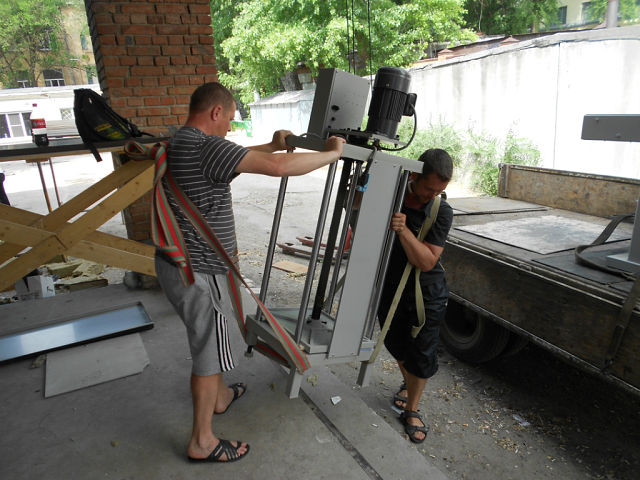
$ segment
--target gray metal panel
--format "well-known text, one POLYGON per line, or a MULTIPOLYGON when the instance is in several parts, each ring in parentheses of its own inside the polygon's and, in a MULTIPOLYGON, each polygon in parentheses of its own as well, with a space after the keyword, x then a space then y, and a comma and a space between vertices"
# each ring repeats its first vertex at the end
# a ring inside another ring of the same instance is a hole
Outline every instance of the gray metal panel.
MULTIPOLYGON (((570 218, 550 215, 488 222, 484 224, 454 227, 455 229, 465 231, 489 239, 541 254, 553 253, 592 243, 606 226, 570 218)), ((609 242, 629 239, 629 235, 623 232, 616 231, 609 237, 609 242)))
POLYGON ((140 334, 132 334, 66 349, 47 354, 45 382, 45 398, 133 375, 140 373, 149 365, 149 359, 141 338, 140 334))
POLYGON ((582 139, 589 140, 598 140, 619 141, 640 142, 640 115, 634 114, 609 114, 605 115, 585 115, 583 120, 582 139))
MULTIPOLYGON (((548 256, 534 260, 535 262, 569 273, 597 282, 604 284, 616 284, 624 281, 623 277, 609 273, 582 265, 576 262, 574 250, 570 252, 548 256)), ((606 266, 606 257, 614 253, 619 253, 628 249, 624 248, 616 247, 615 244, 605 250, 587 249, 581 254, 591 261, 606 266)))
POLYGON ((471 213, 475 214, 482 213, 496 213, 524 211, 537 211, 548 210, 549 207, 542 206, 535 204, 521 201, 498 197, 490 197, 484 196, 482 197, 451 198, 447 200, 451 207, 456 211, 463 213, 471 213))
POLYGON ((152 327, 153 325, 142 304, 138 304, 106 312, 92 314, 81 318, 65 321, 37 329, 5 336, 0 338, 0 362, 76 344, 110 336, 152 327))
POLYGON ((308 132, 326 138, 329 129, 360 129, 362 122, 369 93, 369 84, 368 80, 337 69, 321 69, 317 80, 316 89, 311 115, 309 122, 308 132))
POLYGON ((367 310, 376 281, 386 236, 397 190, 401 169, 399 165, 377 160, 373 161, 369 174, 369 183, 363 198, 347 270, 342 294, 328 357, 356 355, 360 346, 367 318, 367 310))

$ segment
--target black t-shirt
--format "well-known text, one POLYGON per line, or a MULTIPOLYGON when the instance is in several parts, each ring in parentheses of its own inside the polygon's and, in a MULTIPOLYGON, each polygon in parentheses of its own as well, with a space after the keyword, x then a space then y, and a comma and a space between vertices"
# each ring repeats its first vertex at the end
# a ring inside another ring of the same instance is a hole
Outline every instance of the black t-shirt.
MULTIPOLYGON (((435 221, 423 241, 441 247, 445 246, 446 239, 453 221, 453 210, 447 202, 442 199, 435 221)), ((408 259, 400 241, 395 239, 385 281, 385 290, 391 288, 394 292, 400 281, 408 259)), ((407 227, 417 236, 432 206, 433 200, 421 209, 415 209, 404 206, 401 211, 407 216, 406 221, 407 227)), ((420 284, 425 285, 444 280, 444 271, 439 260, 432 270, 420 273, 420 284)), ((405 292, 414 290, 414 275, 410 274, 405 288, 405 292)))

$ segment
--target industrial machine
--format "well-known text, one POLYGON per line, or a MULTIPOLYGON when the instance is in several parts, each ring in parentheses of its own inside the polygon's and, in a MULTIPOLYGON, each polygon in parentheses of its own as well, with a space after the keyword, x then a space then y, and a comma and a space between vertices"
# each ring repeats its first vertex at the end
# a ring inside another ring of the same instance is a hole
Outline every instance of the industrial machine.
MULTIPOLYGON (((329 135, 342 135, 348 140, 344 148, 338 185, 334 188, 338 167, 337 161, 329 166, 315 232, 315 240, 310 257, 306 279, 299 308, 267 305, 270 311, 290 334, 306 354, 311 366, 360 361, 362 365, 358 382, 364 386, 368 381, 367 364, 375 345, 373 337, 374 323, 394 235, 389 228, 392 213, 401 207, 409 172, 422 172, 421 162, 386 153, 382 144, 396 145, 395 150, 404 148, 395 133, 402 116, 413 114, 416 95, 408 93, 410 76, 406 71, 395 68, 384 67, 377 72, 368 112, 369 119, 365 130, 361 129, 370 89, 366 79, 335 69, 320 70, 308 131, 303 137, 289 137, 290 146, 320 151, 329 135), (330 220, 324 257, 320 271, 316 276, 321 240, 329 216, 330 220), (333 252, 344 252, 349 225, 354 227, 349 259, 333 252), (333 212, 329 215, 329 206, 334 196, 333 212), (356 203, 357 192, 362 195, 356 203)), ((272 264, 287 186, 287 178, 282 178, 278 195, 259 299, 264 303, 267 295, 272 264)), ((269 325, 259 311, 246 317, 246 340, 250 351, 260 338, 276 351, 284 354, 269 325)), ((298 395, 303 375, 291 366, 286 393, 293 399, 298 395)))

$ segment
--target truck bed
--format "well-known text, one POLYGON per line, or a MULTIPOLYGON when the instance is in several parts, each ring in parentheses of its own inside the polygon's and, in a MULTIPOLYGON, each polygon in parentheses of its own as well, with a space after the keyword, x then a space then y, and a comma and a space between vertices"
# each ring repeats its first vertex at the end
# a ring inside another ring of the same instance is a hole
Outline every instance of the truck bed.
MULTIPOLYGON (((484 313, 501 325, 534 341, 587 369, 599 373, 612 338, 618 313, 633 283, 631 279, 576 264, 574 252, 575 247, 593 242, 610 221, 606 218, 501 197, 475 197, 449 199, 456 215, 442 259, 453 299, 484 313)), ((615 380, 636 388, 640 385, 640 370, 637 366, 640 352, 640 327, 638 315, 635 310, 610 373, 615 380)), ((633 224, 623 222, 604 245, 587 250, 585 255, 597 262, 606 263, 606 255, 628 251, 633 224)))

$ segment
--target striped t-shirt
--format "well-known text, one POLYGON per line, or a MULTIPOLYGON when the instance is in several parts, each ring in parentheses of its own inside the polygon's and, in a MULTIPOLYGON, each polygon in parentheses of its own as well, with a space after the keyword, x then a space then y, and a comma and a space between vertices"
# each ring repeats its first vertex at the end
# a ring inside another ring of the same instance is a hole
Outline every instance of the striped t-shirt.
MULTIPOLYGON (((182 127, 170 141, 168 153, 168 167, 176 181, 190 200, 194 203, 218 237, 229 255, 233 255, 236 248, 235 226, 232 205, 230 183, 237 175, 234 170, 249 150, 241 146, 220 137, 207 135, 195 127, 182 127)), ((194 229, 169 192, 169 202, 182 232, 194 271, 209 274, 224 273, 229 269, 194 229)), ((165 182, 165 191, 171 192, 165 182)))

